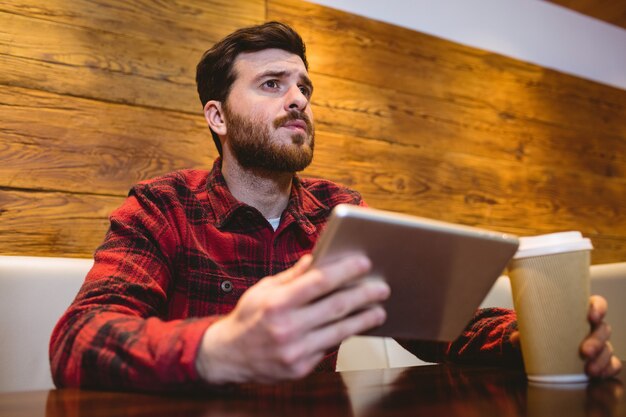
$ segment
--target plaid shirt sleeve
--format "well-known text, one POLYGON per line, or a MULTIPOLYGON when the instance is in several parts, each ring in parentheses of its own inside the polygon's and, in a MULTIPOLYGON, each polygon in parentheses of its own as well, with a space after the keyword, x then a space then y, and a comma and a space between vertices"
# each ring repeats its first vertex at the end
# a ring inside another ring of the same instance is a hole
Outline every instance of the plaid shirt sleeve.
POLYGON ((178 244, 177 232, 170 227, 177 210, 163 211, 149 194, 132 192, 125 203, 111 215, 111 225, 104 242, 95 255, 95 263, 73 303, 58 323, 51 336, 50 355, 53 379, 58 387, 73 386, 121 389, 163 389, 171 387, 182 387, 199 379, 195 365, 196 352, 204 331, 217 317, 209 317, 167 321, 168 291, 172 285, 172 260, 178 244))
POLYGON ((474 316, 459 338, 452 342, 434 342, 399 339, 397 340, 401 345, 421 359, 428 362, 448 362, 460 364, 489 365, 518 368, 523 366, 521 351, 518 346, 511 344, 510 337, 512 333, 517 330, 516 313, 512 310, 497 308, 478 309, 474 316))

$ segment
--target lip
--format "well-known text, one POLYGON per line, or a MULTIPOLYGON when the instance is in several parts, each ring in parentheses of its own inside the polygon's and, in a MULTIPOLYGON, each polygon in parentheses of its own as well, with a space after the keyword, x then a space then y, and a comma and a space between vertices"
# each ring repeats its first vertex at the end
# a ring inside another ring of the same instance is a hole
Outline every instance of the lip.
POLYGON ((282 127, 283 127, 291 129, 300 129, 306 132, 307 130, 307 125, 305 121, 299 119, 297 120, 291 120, 285 123, 282 127))

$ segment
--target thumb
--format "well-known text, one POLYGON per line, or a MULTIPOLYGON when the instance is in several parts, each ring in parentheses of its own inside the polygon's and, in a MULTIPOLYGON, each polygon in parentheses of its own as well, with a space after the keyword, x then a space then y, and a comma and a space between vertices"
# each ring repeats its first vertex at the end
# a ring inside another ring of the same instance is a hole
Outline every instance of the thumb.
POLYGON ((274 276, 278 283, 283 284, 287 283, 293 279, 298 277, 304 273, 310 266, 313 260, 312 255, 308 254, 303 256, 290 268, 274 276))

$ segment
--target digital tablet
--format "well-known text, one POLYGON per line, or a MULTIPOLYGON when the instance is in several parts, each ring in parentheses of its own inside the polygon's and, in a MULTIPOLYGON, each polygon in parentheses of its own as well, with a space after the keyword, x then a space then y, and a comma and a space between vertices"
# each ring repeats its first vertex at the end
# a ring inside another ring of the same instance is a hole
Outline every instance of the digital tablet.
POLYGON ((328 222, 313 251, 313 266, 319 266, 332 262, 349 254, 360 253, 367 255, 372 262, 372 272, 364 279, 385 279, 391 288, 391 294, 384 304, 387 314, 386 323, 366 333, 375 336, 398 337, 425 340, 450 341, 456 339, 467 325, 492 286, 518 248, 518 239, 511 235, 391 212, 343 204, 335 207, 328 222))

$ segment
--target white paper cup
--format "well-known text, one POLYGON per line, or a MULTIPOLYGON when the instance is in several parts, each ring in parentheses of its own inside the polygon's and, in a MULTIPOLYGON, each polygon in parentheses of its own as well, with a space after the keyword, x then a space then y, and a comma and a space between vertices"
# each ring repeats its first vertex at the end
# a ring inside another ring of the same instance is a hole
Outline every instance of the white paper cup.
POLYGON ((514 303, 518 318, 521 345, 527 377, 531 381, 547 383, 574 383, 588 380, 584 370, 584 362, 579 353, 580 344, 590 331, 587 319, 589 298, 589 273, 591 242, 582 236, 580 232, 564 232, 545 235, 520 238, 520 246, 509 267, 514 303))

